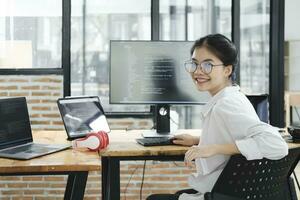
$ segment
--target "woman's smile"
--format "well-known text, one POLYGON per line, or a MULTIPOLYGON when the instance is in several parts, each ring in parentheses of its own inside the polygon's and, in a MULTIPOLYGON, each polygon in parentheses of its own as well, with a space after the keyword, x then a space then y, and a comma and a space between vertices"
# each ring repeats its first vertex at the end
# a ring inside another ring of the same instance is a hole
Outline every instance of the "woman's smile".
POLYGON ((209 79, 211 78, 200 76, 194 76, 194 80, 197 85, 200 84, 205 83, 211 80, 209 79))

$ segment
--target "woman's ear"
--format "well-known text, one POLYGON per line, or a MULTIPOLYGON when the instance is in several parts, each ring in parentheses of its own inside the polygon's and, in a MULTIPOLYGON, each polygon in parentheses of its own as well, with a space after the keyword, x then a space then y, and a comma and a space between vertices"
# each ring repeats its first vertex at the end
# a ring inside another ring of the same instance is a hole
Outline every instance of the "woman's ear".
POLYGON ((225 74, 227 77, 231 77, 229 76, 231 75, 233 70, 233 66, 231 65, 227 65, 226 67, 225 65, 224 72, 225 70, 225 74))

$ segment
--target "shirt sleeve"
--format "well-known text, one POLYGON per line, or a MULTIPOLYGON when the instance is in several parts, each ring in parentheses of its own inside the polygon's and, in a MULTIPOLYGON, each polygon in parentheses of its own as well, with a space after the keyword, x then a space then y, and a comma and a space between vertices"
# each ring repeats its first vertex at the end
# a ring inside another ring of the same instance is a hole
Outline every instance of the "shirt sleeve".
POLYGON ((263 158, 274 159, 280 159, 288 154, 288 146, 279 133, 276 128, 259 120, 250 102, 235 101, 231 99, 222 99, 215 107, 214 111, 219 118, 223 121, 230 134, 242 155, 246 157, 247 160, 261 159, 263 158))

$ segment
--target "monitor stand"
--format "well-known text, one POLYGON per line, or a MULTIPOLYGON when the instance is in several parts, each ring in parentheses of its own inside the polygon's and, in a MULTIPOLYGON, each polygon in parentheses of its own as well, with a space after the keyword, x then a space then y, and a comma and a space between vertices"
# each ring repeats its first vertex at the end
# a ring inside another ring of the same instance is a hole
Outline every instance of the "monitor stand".
POLYGON ((142 133, 142 136, 145 137, 169 137, 171 136, 170 131, 170 106, 165 104, 157 104, 155 107, 155 116, 156 130, 147 130, 142 133))

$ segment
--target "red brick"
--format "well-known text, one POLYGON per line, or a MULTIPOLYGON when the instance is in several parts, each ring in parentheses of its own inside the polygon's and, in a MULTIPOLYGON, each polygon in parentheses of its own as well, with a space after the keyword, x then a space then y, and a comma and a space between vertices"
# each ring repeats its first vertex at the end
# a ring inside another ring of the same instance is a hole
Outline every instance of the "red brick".
POLYGON ((43 85, 42 90, 59 90, 63 88, 59 86, 58 86, 44 86, 43 85))
POLYGON ((19 88, 15 85, 10 85, 12 86, 0 86, 0 90, 16 90, 19 88))
POLYGON ((32 96, 51 96, 51 93, 49 92, 32 92, 32 96))
POLYGON ((39 196, 34 198, 36 200, 59 200, 63 199, 63 195, 62 197, 52 197, 54 196, 48 197, 42 197, 39 196))
POLYGON ((51 184, 42 182, 38 183, 33 183, 29 182, 28 187, 31 188, 40 188, 44 189, 45 188, 50 187, 50 185, 51 184))
POLYGON ((10 92, 9 95, 10 96, 14 97, 25 96, 25 97, 30 95, 29 94, 28 92, 10 92))
POLYGON ((47 82, 52 83, 50 82, 55 83, 61 83, 62 81, 62 80, 55 78, 44 77, 42 78, 37 78, 33 79, 33 82, 47 82))
POLYGON ((65 178, 62 176, 50 176, 48 177, 44 177, 44 180, 47 181, 65 181, 65 178))
POLYGON ((41 176, 25 176, 21 178, 25 181, 42 181, 43 177, 41 176))
POLYGON ((37 85, 34 85, 30 86, 21 86, 21 89, 28 90, 39 90, 40 88, 41 87, 37 85))
POLYGON ((60 114, 42 114, 42 117, 53 118, 60 118, 61 117, 60 114))
POLYGON ((53 183, 49 186, 51 186, 51 188, 65 188, 66 187, 66 183, 53 183))
POLYGON ((22 179, 21 178, 20 176, 0 176, 0 180, 14 181, 18 181, 22 179))
POLYGON ((47 191, 48 195, 51 194, 56 194, 54 195, 60 194, 64 194, 65 190, 64 189, 62 190, 54 189, 56 190, 49 190, 47 191))
POLYGON ((93 189, 87 188, 86 191, 87 194, 100 194, 101 193, 101 189, 100 188, 98 189, 93 189))
POLYGON ((52 125, 63 125, 63 122, 61 121, 52 121, 52 125))
POLYGON ((33 105, 32 110, 39 111, 46 111, 47 109, 47 111, 51 110, 50 107, 42 106, 34 106, 33 105))
POLYGON ((25 190, 24 193, 26 195, 33 195, 40 194, 44 194, 44 191, 42 190, 34 190, 30 189, 32 190, 25 190))
POLYGON ((50 125, 50 122, 48 121, 40 121, 32 120, 31 123, 33 125, 50 125))
POLYGON ((23 194, 23 191, 19 190, 18 190, 2 190, 2 195, 11 195, 20 194, 18 195, 23 194))
POLYGON ((27 187, 27 184, 25 183, 21 183, 16 182, 12 183, 7 183, 8 188, 22 188, 27 187))
POLYGON ((27 103, 30 104, 35 104, 40 103, 42 102, 38 99, 31 99, 27 100, 27 103))
POLYGON ((40 116, 40 114, 32 114, 31 113, 30 118, 39 118, 40 116))
POLYGON ((44 99, 46 100, 41 100, 42 103, 51 103, 56 104, 56 100, 44 99))
POLYGON ((26 197, 23 196, 19 197, 12 197, 12 200, 32 200, 32 197, 26 197))

